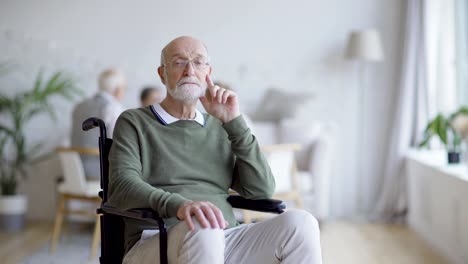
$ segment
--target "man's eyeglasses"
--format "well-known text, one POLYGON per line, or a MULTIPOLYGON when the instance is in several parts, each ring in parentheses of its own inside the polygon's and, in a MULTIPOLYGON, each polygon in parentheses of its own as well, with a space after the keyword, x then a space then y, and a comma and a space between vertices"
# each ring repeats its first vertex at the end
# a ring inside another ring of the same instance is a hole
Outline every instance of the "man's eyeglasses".
POLYGON ((170 67, 177 70, 182 70, 186 68, 189 63, 191 63, 193 67, 199 70, 203 70, 207 68, 209 65, 208 60, 205 58, 196 58, 192 60, 180 59, 176 59, 168 63, 163 65, 165 66, 168 64, 169 64, 170 67))

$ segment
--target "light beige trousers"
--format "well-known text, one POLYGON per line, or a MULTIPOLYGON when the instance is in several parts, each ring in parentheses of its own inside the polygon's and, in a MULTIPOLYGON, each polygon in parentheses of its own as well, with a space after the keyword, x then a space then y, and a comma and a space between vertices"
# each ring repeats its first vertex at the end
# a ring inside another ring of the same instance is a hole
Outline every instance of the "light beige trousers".
MULTIPOLYGON (((244 264, 263 264, 283 263, 300 264, 322 264, 320 240, 320 233, 317 220, 308 212, 301 210, 291 210, 267 220, 257 223, 244 225, 226 230, 216 229, 202 229, 194 218, 194 223, 197 223, 195 231, 190 232, 185 222, 178 223, 168 230, 168 259, 170 264, 186 264, 190 263, 211 264, 221 263, 244 264)), ((136 264, 159 263, 159 235, 148 230, 143 233, 141 238, 127 254, 124 259, 124 264, 136 264)))

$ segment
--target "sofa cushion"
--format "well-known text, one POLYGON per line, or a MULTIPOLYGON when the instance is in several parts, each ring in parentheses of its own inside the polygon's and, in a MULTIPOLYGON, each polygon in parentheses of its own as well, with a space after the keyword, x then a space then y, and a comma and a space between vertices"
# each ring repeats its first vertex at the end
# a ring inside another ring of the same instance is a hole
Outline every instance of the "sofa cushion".
POLYGON ((260 121, 278 122, 286 118, 291 118, 295 116, 298 108, 302 105, 309 101, 313 98, 312 94, 308 92, 295 92, 287 91, 276 88, 268 88, 266 92, 254 113, 252 113, 252 117, 255 122, 260 121))

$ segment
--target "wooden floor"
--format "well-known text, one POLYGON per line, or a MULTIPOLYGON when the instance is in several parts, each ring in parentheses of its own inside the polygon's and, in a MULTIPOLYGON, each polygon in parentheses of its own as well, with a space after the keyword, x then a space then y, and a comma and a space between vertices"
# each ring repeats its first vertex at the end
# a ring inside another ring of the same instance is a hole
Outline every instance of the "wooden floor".
POLYGON ((323 259, 325 264, 336 264, 341 263, 352 264, 356 263, 367 264, 444 264, 449 262, 439 256, 416 234, 407 227, 403 225, 361 224, 339 223, 327 224, 322 226, 322 245, 323 259))
MULTIPOLYGON (((405 226, 395 225, 369 224, 353 224, 345 222, 322 224, 322 245, 324 264, 339 264, 343 263, 350 264, 356 263, 365 264, 384 264, 388 263, 397 264, 443 264, 447 262, 435 253, 414 233, 405 226)), ((29 255, 48 243, 50 238, 51 228, 51 224, 34 224, 27 227, 23 232, 15 234, 10 234, 0 233, 0 263, 4 264, 15 263, 21 263, 21 259, 29 255)))
POLYGON ((52 224, 29 224, 23 232, 12 234, 0 232, 0 263, 5 264, 13 264, 20 263, 23 258, 38 250, 42 246, 49 243, 51 235, 52 224))

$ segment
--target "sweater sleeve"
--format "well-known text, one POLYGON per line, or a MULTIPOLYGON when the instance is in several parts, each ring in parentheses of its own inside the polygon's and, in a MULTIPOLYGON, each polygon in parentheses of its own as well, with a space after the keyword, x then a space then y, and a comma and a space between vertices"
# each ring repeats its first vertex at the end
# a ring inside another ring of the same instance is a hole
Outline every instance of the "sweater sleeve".
POLYGON ((233 182, 231 188, 238 192, 242 196, 249 199, 258 199, 271 198, 275 190, 275 180, 267 161, 261 151, 257 141, 254 135, 252 135, 242 116, 240 116, 223 125, 223 126, 228 135, 228 137, 231 142, 231 147, 236 159, 234 171, 233 182))
POLYGON ((138 128, 135 119, 130 111, 125 111, 118 119, 114 130, 113 143, 110 151, 109 158, 110 167, 109 170, 109 204, 125 210, 133 208, 152 208, 163 218, 175 217, 178 209, 182 204, 188 200, 178 194, 167 192, 161 189, 156 188, 143 180, 142 175, 142 167, 140 153, 140 142, 138 128))

